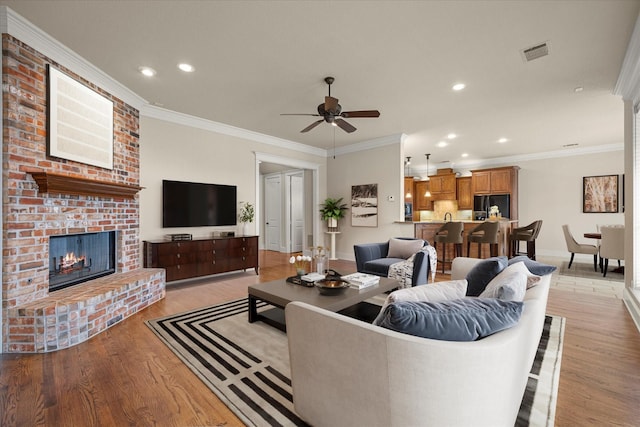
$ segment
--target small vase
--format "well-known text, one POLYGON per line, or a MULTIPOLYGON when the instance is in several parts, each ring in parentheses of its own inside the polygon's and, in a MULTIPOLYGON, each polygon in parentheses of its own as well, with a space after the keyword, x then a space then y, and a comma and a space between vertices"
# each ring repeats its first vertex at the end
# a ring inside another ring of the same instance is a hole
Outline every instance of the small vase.
POLYGON ((243 223, 242 230, 242 232, 244 236, 248 236, 249 234, 249 223, 243 223))
POLYGON ((296 268, 296 271, 298 276, 302 276, 306 274, 306 270, 303 268, 296 268))

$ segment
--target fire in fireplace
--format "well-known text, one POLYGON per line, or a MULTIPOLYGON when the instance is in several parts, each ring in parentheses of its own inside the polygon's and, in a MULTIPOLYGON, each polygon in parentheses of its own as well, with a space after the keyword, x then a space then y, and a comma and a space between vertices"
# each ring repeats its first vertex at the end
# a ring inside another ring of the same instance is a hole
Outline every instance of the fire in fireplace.
POLYGON ((77 234, 50 237, 49 252, 49 291, 57 290, 110 274, 115 272, 116 261, 115 256, 115 231, 77 234))

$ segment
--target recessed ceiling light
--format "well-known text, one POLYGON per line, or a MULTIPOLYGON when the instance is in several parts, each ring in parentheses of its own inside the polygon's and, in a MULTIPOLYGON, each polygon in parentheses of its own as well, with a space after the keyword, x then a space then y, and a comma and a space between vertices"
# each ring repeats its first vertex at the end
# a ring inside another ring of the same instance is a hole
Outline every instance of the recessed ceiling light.
POLYGON ((583 87, 579 86, 580 87, 575 87, 574 90, 574 92, 579 93, 577 92, 581 92, 585 89, 583 87))
POLYGON ((469 154, 467 153, 463 153, 462 152, 461 157, 465 158, 469 156, 469 154))
POLYGON ((449 144, 448 143, 444 141, 440 141, 437 143, 437 147, 441 147, 439 148, 445 147, 449 144))
POLYGON ((505 143, 509 140, 506 138, 501 138, 497 141, 500 143, 505 143))
POLYGON ((138 68, 141 74, 142 73, 144 76, 148 77, 152 77, 156 75, 156 71, 150 67, 142 66, 138 68))
POLYGON ((447 136, 448 139, 454 139, 458 136, 454 133, 449 133, 447 136))
POLYGON ((189 64, 185 63, 181 63, 177 65, 179 69, 185 72, 192 72, 195 70, 193 66, 189 64))
POLYGON ((467 86, 463 83, 457 83, 452 86, 452 88, 454 91, 458 91, 462 90, 467 86))

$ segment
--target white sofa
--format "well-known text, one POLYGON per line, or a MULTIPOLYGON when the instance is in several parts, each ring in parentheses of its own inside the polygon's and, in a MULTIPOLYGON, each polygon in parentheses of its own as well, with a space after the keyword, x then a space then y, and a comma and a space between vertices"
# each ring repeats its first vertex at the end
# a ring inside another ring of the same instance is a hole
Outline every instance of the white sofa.
MULTIPOLYGON (((526 292, 523 314, 517 325, 480 340, 469 342, 440 341, 412 336, 376 326, 300 302, 292 302, 285 307, 295 411, 312 426, 489 426, 493 427, 514 425, 543 328, 550 276, 546 274, 537 285, 526 292)), ((455 258, 452 268, 452 280, 465 278, 468 270, 480 260, 468 258, 455 258)))

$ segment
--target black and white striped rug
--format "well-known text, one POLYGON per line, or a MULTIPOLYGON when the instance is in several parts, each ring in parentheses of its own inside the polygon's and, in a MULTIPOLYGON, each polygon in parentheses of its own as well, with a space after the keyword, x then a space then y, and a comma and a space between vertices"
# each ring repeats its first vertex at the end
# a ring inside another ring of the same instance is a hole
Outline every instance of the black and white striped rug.
MULTIPOLYGON (((247 319, 247 299, 242 299, 145 322, 162 341, 248 426, 285 426, 306 425, 293 411, 287 340, 284 333, 261 322, 250 324, 247 319)), ((565 318, 547 316, 536 359, 532 368, 516 426, 553 426, 555 411, 565 318)))

